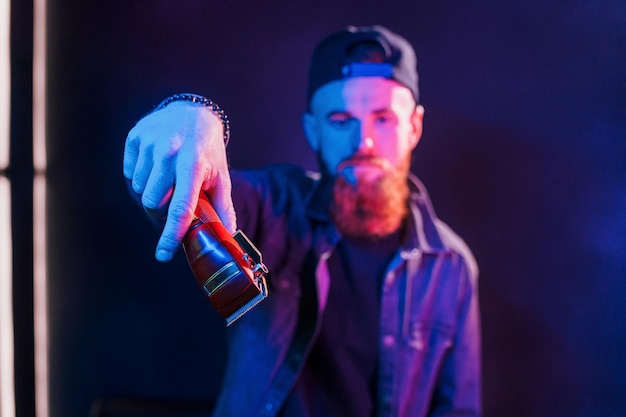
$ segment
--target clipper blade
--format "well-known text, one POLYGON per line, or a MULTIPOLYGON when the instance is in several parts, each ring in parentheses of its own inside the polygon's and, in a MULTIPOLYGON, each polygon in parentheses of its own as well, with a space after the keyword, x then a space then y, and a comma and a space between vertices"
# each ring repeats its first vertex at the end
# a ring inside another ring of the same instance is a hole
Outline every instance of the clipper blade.
POLYGON ((260 293, 229 315, 224 317, 226 321, 226 325, 229 326, 240 318, 253 308, 259 303, 266 298, 268 294, 266 282, 264 276, 259 278, 258 286, 260 293))

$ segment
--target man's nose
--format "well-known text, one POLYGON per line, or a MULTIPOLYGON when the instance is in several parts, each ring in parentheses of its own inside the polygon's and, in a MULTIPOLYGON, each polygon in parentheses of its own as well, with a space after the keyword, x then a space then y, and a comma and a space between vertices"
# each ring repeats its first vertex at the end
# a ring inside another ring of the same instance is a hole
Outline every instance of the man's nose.
POLYGON ((362 154, 371 154, 374 148, 375 143, 374 139, 374 135, 371 128, 365 124, 360 124, 359 140, 357 149, 357 153, 362 154))

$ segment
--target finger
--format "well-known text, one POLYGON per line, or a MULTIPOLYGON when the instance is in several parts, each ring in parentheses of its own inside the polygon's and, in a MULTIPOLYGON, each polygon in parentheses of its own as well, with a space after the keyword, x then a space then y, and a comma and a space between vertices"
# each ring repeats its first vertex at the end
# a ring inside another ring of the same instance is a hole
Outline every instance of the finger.
POLYGON ((166 193, 162 199, 162 203, 153 208, 150 204, 146 207, 145 198, 142 197, 141 201, 145 212, 150 218, 158 223, 164 223, 167 219, 169 203, 172 197, 174 188, 172 186, 166 193))
POLYGON ((133 130, 131 130, 125 142, 123 162, 123 174, 127 179, 132 180, 135 170, 135 168, 139 154, 139 138, 133 134, 133 130))
POLYGON ((231 234, 235 232, 237 228, 236 219, 236 215, 233 204, 232 197, 232 187, 228 171, 219 175, 219 176, 214 188, 211 191, 211 201, 216 212, 224 225, 231 234))
POLYGON ((191 172, 182 172, 177 172, 177 180, 168 210, 167 219, 156 249, 156 260, 163 262, 170 261, 187 231, 193 219, 195 208, 197 204, 200 190, 200 182, 194 178, 191 172))
POLYGON ((149 177, 153 169, 154 162, 152 153, 153 147, 151 146, 140 146, 132 178, 132 187, 135 192, 139 194, 143 194, 149 177))
POLYGON ((142 198, 142 204, 146 212, 153 218, 161 221, 166 220, 168 206, 170 202, 172 195, 174 183, 174 174, 172 166, 172 160, 163 160, 159 165, 154 166, 146 183, 142 198))

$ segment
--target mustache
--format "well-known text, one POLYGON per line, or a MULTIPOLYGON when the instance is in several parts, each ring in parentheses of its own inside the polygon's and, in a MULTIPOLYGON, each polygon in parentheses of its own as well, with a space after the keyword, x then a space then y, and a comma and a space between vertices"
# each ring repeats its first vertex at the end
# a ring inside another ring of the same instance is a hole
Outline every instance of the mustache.
POLYGON ((392 165, 387 159, 375 156, 367 155, 355 155, 339 163, 337 170, 337 180, 341 179, 347 181, 352 187, 357 187, 359 183, 359 178, 363 179, 368 177, 361 177, 359 174, 359 168, 372 168, 380 172, 382 176, 392 175, 394 171, 394 167, 392 165))
POLYGON ((377 165, 383 168, 390 168, 390 163, 384 158, 366 155, 355 155, 339 163, 337 170, 339 172, 346 168, 357 165, 362 164, 368 164, 377 165))

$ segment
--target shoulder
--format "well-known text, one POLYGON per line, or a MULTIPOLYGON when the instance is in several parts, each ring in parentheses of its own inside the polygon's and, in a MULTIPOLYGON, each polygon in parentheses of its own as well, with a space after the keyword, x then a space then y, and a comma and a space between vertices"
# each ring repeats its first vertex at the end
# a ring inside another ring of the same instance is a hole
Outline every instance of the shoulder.
POLYGON ((272 221, 284 221, 298 217, 304 218, 305 202, 316 181, 302 168, 294 165, 284 164, 276 164, 254 169, 238 170, 231 170, 232 188, 232 199, 238 219, 244 225, 254 228, 261 222, 268 224, 272 221))
POLYGON ((470 278, 474 281, 478 279, 479 271, 478 265, 475 256, 463 238, 462 238, 447 224, 440 219, 436 219, 435 224, 442 241, 445 247, 454 253, 460 256, 464 261, 468 270, 470 278))
POLYGON ((290 164, 272 164, 260 168, 250 169, 231 169, 231 177, 235 186, 241 183, 248 183, 256 187, 273 186, 278 186, 279 188, 288 187, 305 187, 312 184, 315 179, 310 173, 301 167, 290 164))
POLYGON ((465 264, 471 280, 476 280, 478 276, 478 269, 477 262, 471 250, 464 240, 446 223, 439 218, 434 209, 427 190, 423 183, 415 176, 411 174, 409 178, 411 186, 411 191, 412 201, 416 204, 419 209, 420 223, 424 236, 424 245, 433 248, 437 248, 445 250, 457 255, 465 264))

